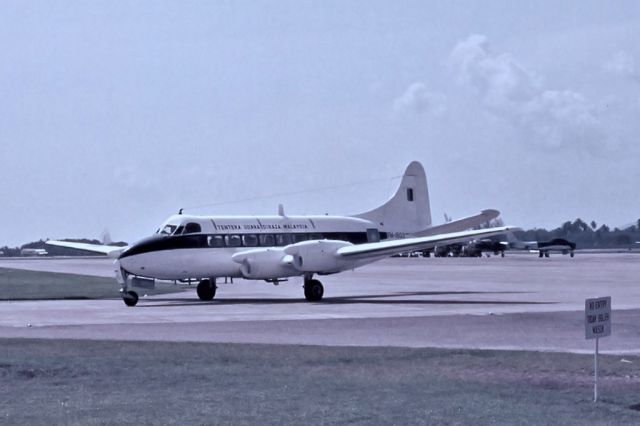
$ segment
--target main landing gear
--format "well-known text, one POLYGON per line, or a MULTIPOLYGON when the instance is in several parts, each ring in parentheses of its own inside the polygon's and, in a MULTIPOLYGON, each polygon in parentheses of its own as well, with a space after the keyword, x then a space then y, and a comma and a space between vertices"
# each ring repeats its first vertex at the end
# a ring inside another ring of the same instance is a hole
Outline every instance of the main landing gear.
POLYGON ((321 300, 324 293, 324 289, 322 283, 318 280, 305 277, 304 288, 304 292, 306 300, 310 302, 316 302, 321 300))
POLYGON ((213 300, 214 296, 215 296, 217 287, 215 282, 215 278, 211 279, 201 279, 197 287, 197 293, 200 300, 205 301, 209 301, 213 300))

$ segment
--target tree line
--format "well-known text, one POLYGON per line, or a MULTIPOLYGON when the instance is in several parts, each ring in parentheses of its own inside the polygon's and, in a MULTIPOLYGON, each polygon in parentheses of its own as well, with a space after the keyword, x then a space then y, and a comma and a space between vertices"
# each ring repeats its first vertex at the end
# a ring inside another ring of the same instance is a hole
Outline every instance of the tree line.
POLYGON ((557 228, 550 230, 536 228, 522 231, 514 232, 515 237, 523 241, 547 241, 556 238, 563 238, 575 242, 578 249, 601 248, 630 248, 634 246, 640 246, 640 218, 635 224, 622 228, 624 229, 616 228, 612 229, 605 224, 599 225, 594 221, 588 223, 579 218, 572 222, 570 221, 565 222, 557 228))

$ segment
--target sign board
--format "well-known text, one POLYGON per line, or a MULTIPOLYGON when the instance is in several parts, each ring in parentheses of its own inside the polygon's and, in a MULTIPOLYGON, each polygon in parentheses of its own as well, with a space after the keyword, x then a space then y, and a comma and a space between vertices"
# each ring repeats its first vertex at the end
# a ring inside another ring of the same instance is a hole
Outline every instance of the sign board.
POLYGON ((609 336, 611 333, 611 298, 609 295, 608 297, 604 297, 585 300, 585 325, 586 339, 591 339, 609 336))

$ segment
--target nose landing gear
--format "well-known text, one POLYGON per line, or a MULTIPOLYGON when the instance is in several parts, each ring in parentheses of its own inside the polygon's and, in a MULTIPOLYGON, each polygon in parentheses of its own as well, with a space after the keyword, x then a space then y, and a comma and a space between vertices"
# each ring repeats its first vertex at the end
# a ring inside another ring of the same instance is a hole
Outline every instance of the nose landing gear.
POLYGON ((138 302, 139 298, 137 293, 134 291, 123 289, 121 292, 122 297, 124 302, 127 306, 131 307, 135 306, 138 302))

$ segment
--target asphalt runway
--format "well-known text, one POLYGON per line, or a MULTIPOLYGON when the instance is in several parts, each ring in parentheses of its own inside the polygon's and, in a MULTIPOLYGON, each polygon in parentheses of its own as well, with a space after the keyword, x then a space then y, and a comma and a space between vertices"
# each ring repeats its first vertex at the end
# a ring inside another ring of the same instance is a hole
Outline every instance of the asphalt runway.
MULTIPOLYGON (((509 254, 504 258, 390 258, 357 270, 320 278, 325 286, 325 299, 317 304, 304 301, 300 278, 274 286, 265 282, 236 280, 234 284, 220 284, 214 302, 198 301, 194 285, 182 293, 143 297, 135 308, 126 307, 120 299, 0 302, 0 337, 67 338, 113 340, 142 340, 335 345, 509 349, 578 352, 593 352, 594 341, 584 339, 584 298, 612 295, 613 334, 599 343, 603 353, 640 354, 640 254, 579 254, 574 258, 558 255, 545 259, 526 254, 509 254)), ((1 259, 0 267, 5 267, 106 276, 111 274, 111 259, 1 259)))

